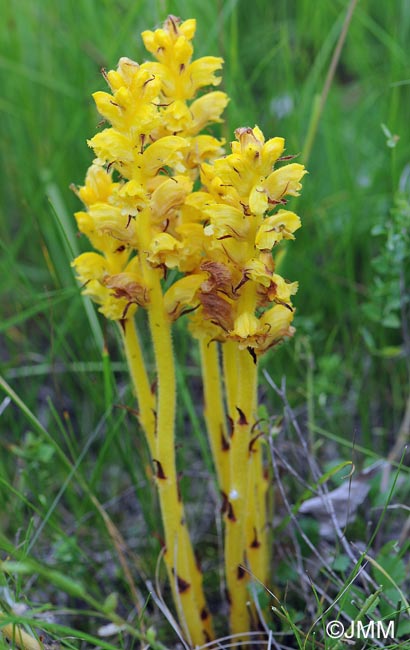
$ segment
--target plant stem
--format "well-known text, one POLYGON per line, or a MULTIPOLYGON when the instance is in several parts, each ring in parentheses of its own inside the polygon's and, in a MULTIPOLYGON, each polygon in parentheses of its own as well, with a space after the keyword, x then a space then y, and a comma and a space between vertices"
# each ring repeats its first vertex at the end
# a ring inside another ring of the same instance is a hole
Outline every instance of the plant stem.
POLYGON ((139 412, 139 420, 146 437, 151 454, 154 455, 155 445, 155 398, 150 386, 149 380, 134 319, 132 318, 122 322, 121 331, 125 351, 129 370, 137 399, 139 412))
POLYGON ((160 271, 151 267, 147 260, 141 255, 141 268, 145 283, 150 292, 150 302, 148 306, 149 322, 155 355, 158 387, 157 387, 155 455, 152 459, 156 466, 156 478, 164 530, 166 549, 164 556, 179 619, 187 640, 193 645, 200 645, 211 639, 213 635, 211 618, 206 605, 202 589, 202 574, 196 562, 186 523, 183 505, 179 494, 175 458, 175 434, 176 384, 170 320, 164 308, 160 277, 160 271))
POLYGON ((218 480, 218 484, 222 492, 226 495, 229 488, 229 439, 226 430, 225 418, 220 368, 218 356, 218 346, 216 342, 209 343, 205 337, 200 338, 200 347, 201 363, 204 397, 204 415, 218 480))
MULTIPOLYGON (((254 420, 254 414, 256 383, 257 378, 256 365, 248 351, 237 349, 236 356, 236 366, 238 370, 237 391, 235 401, 235 412, 231 411, 230 416, 234 422, 230 451, 230 486, 227 498, 226 526, 225 537, 225 560, 227 587, 231 604, 230 621, 232 633, 245 633, 250 631, 250 609, 247 604, 248 600, 247 585, 250 577, 243 567, 246 562, 246 528, 250 465, 250 453, 249 448, 250 434, 254 420)), ((228 399, 232 399, 232 394, 228 399)))

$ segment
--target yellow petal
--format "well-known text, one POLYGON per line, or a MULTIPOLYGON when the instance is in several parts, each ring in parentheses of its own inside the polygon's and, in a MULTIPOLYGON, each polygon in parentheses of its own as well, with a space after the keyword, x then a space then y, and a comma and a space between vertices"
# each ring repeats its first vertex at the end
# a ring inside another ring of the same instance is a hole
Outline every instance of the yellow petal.
POLYGON ((86 177, 85 185, 78 190, 78 195, 86 206, 88 206, 96 202, 105 202, 111 194, 116 184, 112 181, 111 174, 107 173, 106 169, 100 165, 93 164, 88 169, 86 177))
POLYGON ((203 129, 209 122, 222 122, 220 116, 227 105, 229 101, 229 99, 225 92, 215 91, 206 94, 196 100, 191 104, 190 109, 193 119, 193 124, 191 128, 191 133, 197 133, 203 129))
POLYGON ((132 162, 135 143, 123 134, 111 128, 109 128, 100 133, 96 134, 92 139, 87 141, 88 145, 93 148, 97 156, 104 161, 112 162, 116 161, 127 162, 132 162))
POLYGON ((76 257, 71 263, 71 265, 75 270, 79 281, 83 284, 92 280, 101 280, 105 275, 109 274, 111 270, 107 261, 103 256, 93 252, 86 252, 76 257))
POLYGON ((284 150, 285 140, 281 137, 274 137, 276 138, 269 139, 264 145, 262 149, 262 160, 266 170, 264 173, 268 173, 276 161, 282 154, 284 150))
POLYGON ((264 187, 268 193, 270 199, 274 201, 282 199, 285 195, 298 196, 301 188, 300 180, 307 172, 302 164, 295 163, 291 163, 280 168, 272 172, 268 177, 264 183, 264 187))
POLYGON ((250 229, 249 220, 251 217, 245 215, 243 211, 229 205, 219 204, 212 204, 202 210, 210 218, 211 223, 206 229, 206 235, 214 235, 218 238, 227 235, 240 239, 245 239, 250 229))
POLYGON ((294 312, 291 311, 286 307, 282 305, 276 305, 265 312, 260 319, 261 325, 265 325, 268 326, 269 336, 269 345, 273 342, 281 339, 285 336, 291 336, 293 333, 292 328, 290 328, 290 324, 293 320, 294 312))
POLYGON ((151 208, 153 221, 157 223, 162 223, 174 217, 176 212, 182 205, 192 189, 192 181, 185 176, 180 175, 167 179, 155 189, 152 195, 150 204, 151 208))
POLYGON ((256 316, 249 312, 244 312, 237 317, 234 324, 234 328, 231 334, 238 337, 242 339, 246 339, 255 335, 259 328, 259 322, 256 316))
POLYGON ((261 215, 265 213, 269 209, 268 198, 264 189, 262 185, 257 185, 253 187, 249 196, 249 207, 251 212, 256 215, 261 215))
POLYGON ((169 315, 174 318, 178 317, 185 308, 191 306, 196 302, 195 297, 203 281, 207 279, 207 273, 199 273, 186 276, 179 280, 170 287, 164 296, 164 306, 169 315))
POLYGON ((196 30, 196 20, 194 19, 187 19, 187 20, 181 23, 178 28, 178 31, 185 36, 188 40, 192 40, 195 34, 196 30))
POLYGON ((148 177, 156 174, 160 168, 167 166, 171 167, 177 170, 183 159, 183 151, 188 148, 189 144, 185 139, 178 136, 167 136, 155 142, 146 148, 142 156, 142 161, 143 171, 148 177))
POLYGON ((150 246, 150 250, 147 256, 148 261, 155 266, 159 266, 164 264, 169 268, 173 268, 179 265, 179 254, 183 244, 180 242, 171 235, 167 233, 158 233, 153 239, 150 246))
POLYGON ((223 59, 219 57, 208 56, 197 59, 187 67, 186 74, 186 78, 189 79, 190 87, 190 96, 192 97, 199 88, 210 85, 214 85, 215 86, 220 84, 222 79, 214 74, 217 70, 221 69, 223 64, 223 59))
POLYGON ((256 247, 261 250, 271 250, 275 244, 284 239, 294 239, 293 233, 301 226, 300 218, 293 212, 283 210, 279 210, 277 213, 265 219, 259 229, 256 235, 255 242, 256 247))

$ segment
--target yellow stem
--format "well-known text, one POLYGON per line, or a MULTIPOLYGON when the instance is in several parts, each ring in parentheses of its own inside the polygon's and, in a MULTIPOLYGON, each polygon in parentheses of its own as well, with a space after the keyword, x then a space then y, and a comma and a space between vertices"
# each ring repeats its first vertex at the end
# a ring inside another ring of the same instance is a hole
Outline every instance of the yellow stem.
POLYGON ((227 587, 231 604, 230 617, 231 631, 238 634, 249 632, 251 627, 247 587, 249 575, 242 567, 247 563, 246 543, 247 501, 248 501, 249 475, 251 464, 249 446, 251 438, 251 431, 254 420, 255 396, 257 377, 257 370, 256 365, 248 351, 237 349, 237 361, 236 365, 238 372, 237 389, 234 412, 230 414, 234 421, 233 434, 231 438, 230 457, 230 486, 228 494, 226 517, 225 546, 225 560, 227 587))
POLYGON ((134 319, 133 318, 123 321, 120 327, 129 370, 132 380, 134 391, 137 398, 140 424, 146 436, 147 441, 151 454, 154 454, 155 436, 155 397, 151 388, 137 332, 134 319))
POLYGON ((237 391, 238 372, 237 363, 237 342, 227 341, 222 345, 224 379, 227 408, 229 416, 232 418, 235 410, 235 403, 237 391))
POLYGON ((247 557, 250 571, 259 581, 268 587, 269 569, 269 554, 267 528, 267 505, 266 501, 268 484, 263 472, 263 462, 262 445, 260 440, 255 440, 251 445, 251 450, 248 503, 247 507, 246 538, 247 557))
POLYGON ((204 401, 204 415, 220 489, 226 495, 229 488, 229 436, 226 431, 224 407, 222 391, 220 367, 218 356, 218 346, 217 342, 209 342, 204 336, 199 341, 200 346, 202 377, 203 381, 204 401))
POLYGON ((148 311, 149 322, 155 355, 157 374, 157 393, 155 454, 153 458, 156 469, 156 481, 158 489, 166 546, 165 561, 180 622, 187 639, 192 645, 201 645, 213 637, 211 616, 207 608, 202 588, 202 574, 196 562, 185 520, 184 508, 179 494, 175 460, 175 439, 174 435, 176 399, 175 371, 170 322, 164 308, 159 271, 151 267, 145 258, 141 255, 141 268, 145 283, 149 290, 150 300, 148 311))

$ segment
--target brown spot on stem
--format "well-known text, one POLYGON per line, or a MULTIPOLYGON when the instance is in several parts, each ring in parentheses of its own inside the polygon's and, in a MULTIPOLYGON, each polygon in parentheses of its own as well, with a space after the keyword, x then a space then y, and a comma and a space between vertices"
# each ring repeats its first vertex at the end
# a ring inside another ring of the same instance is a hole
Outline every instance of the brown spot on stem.
POLYGON ((226 588, 225 591, 226 598, 229 605, 231 605, 232 604, 232 600, 228 588, 226 588))
MULTIPOLYGON (((182 578, 180 576, 176 575, 177 585, 179 593, 185 593, 190 587, 191 586, 189 582, 188 582, 182 578)), ((175 577, 175 571, 176 570, 172 569, 172 572, 175 577)))
POLYGON ((260 547, 261 545, 261 544, 258 539, 257 534, 256 528, 254 526, 254 538, 251 543, 250 546, 250 547, 255 549, 260 547))
POLYGON ((165 480, 167 478, 162 467, 162 464, 157 459, 153 459, 153 463, 155 463, 156 467, 156 475, 158 479, 165 480))
POLYGON ((208 644, 212 640, 209 634, 206 630, 203 629, 202 632, 206 643, 208 644))
POLYGON ((222 426, 221 427, 221 448, 224 453, 230 449, 230 444, 226 437, 225 436, 222 426))
POLYGON ((122 329, 124 334, 125 334, 126 328, 126 323, 127 323, 126 319, 123 318, 119 320, 119 323, 122 329))
POLYGON ((236 522, 236 518, 235 516, 233 507, 229 500, 228 501, 227 516, 230 521, 235 522, 236 522))
POLYGON ((209 613, 206 607, 203 607, 201 611, 200 616, 201 620, 205 620, 209 617, 209 613))
POLYGON ((237 570, 237 579, 239 580, 243 579, 245 575, 245 571, 243 567, 240 565, 238 565, 237 570))
POLYGON ((239 418, 238 423, 240 425, 247 425, 248 423, 246 417, 244 413, 240 408, 236 406, 236 410, 237 410, 239 414, 239 418))
POLYGON ((251 356, 255 365, 257 364, 257 357, 254 348, 250 347, 247 347, 247 350, 251 356))

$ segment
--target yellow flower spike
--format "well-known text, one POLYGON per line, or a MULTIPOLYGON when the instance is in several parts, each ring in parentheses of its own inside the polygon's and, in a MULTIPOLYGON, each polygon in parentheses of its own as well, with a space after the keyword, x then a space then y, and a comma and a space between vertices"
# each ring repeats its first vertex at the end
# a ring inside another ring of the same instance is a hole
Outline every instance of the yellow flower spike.
MULTIPOLYGON (((162 30, 144 33, 145 45, 154 53, 158 61, 141 65, 125 57, 120 59, 117 69, 104 74, 112 92, 96 92, 94 97, 97 108, 111 126, 88 141, 97 156, 84 188, 78 191, 88 211, 76 214, 79 228, 104 255, 76 261, 85 283, 84 291, 97 302, 101 313, 118 322, 139 407, 139 419, 146 436, 155 468, 166 546, 164 557, 179 620, 188 644, 198 647, 213 637, 211 618, 204 601, 201 572, 196 564, 185 521, 184 508, 179 496, 175 460, 175 375, 170 322, 186 309, 198 307, 205 319, 215 318, 214 331, 219 337, 233 326, 233 297, 218 294, 214 286, 232 292, 223 273, 201 267, 211 251, 214 264, 226 254, 205 236, 201 222, 204 215, 194 206, 184 205, 202 163, 222 154, 221 142, 211 136, 197 134, 211 122, 218 122, 228 99, 224 93, 216 92, 195 101, 196 91, 206 85, 219 85, 217 74, 223 61, 215 56, 192 61, 195 20, 182 23, 170 15, 162 30), (157 372, 157 391, 152 394, 133 318, 137 305, 147 308, 157 372), (193 273, 191 278, 176 283, 164 299, 161 283, 165 265, 193 273), (111 169, 121 178, 118 182, 112 182, 111 169), (100 171, 105 163, 107 171, 100 171)), ((224 419, 221 403, 219 422, 224 419)), ((215 371, 210 382, 215 387, 215 371)))
POLYGON ((135 63, 128 59, 121 59, 116 73, 110 72, 105 76, 113 91, 113 96, 106 92, 98 91, 92 95, 99 113, 117 130, 137 139, 142 135, 150 132, 159 124, 159 115, 155 102, 161 89, 161 81, 152 75, 149 71, 142 68, 135 63))
MULTIPOLYGON (((108 71, 105 75, 107 81, 112 91, 114 92, 125 86, 134 91, 136 87, 141 87, 141 71, 143 67, 128 57, 121 57, 116 70, 108 71)), ((154 84, 154 80, 148 84, 146 82, 148 77, 144 77, 143 83, 145 83, 144 89, 147 99, 152 100, 156 96, 159 80, 154 84)))
POLYGON ((275 245, 283 239, 294 239, 294 232, 301 227, 301 222, 299 217, 293 212, 283 210, 279 210, 277 213, 265 219, 256 233, 255 246, 260 250, 270 251, 275 245))
POLYGON ((151 70, 162 77, 164 95, 169 98, 186 100, 194 97, 199 88, 209 85, 218 85, 222 79, 215 76, 215 72, 222 67, 223 60, 218 57, 203 57, 191 63, 190 62, 193 51, 190 41, 193 37, 196 25, 195 21, 186 22, 181 24, 179 19, 170 15, 164 24, 164 28, 154 31, 146 31, 142 33, 143 42, 147 50, 152 53, 160 64, 144 64, 151 70))

